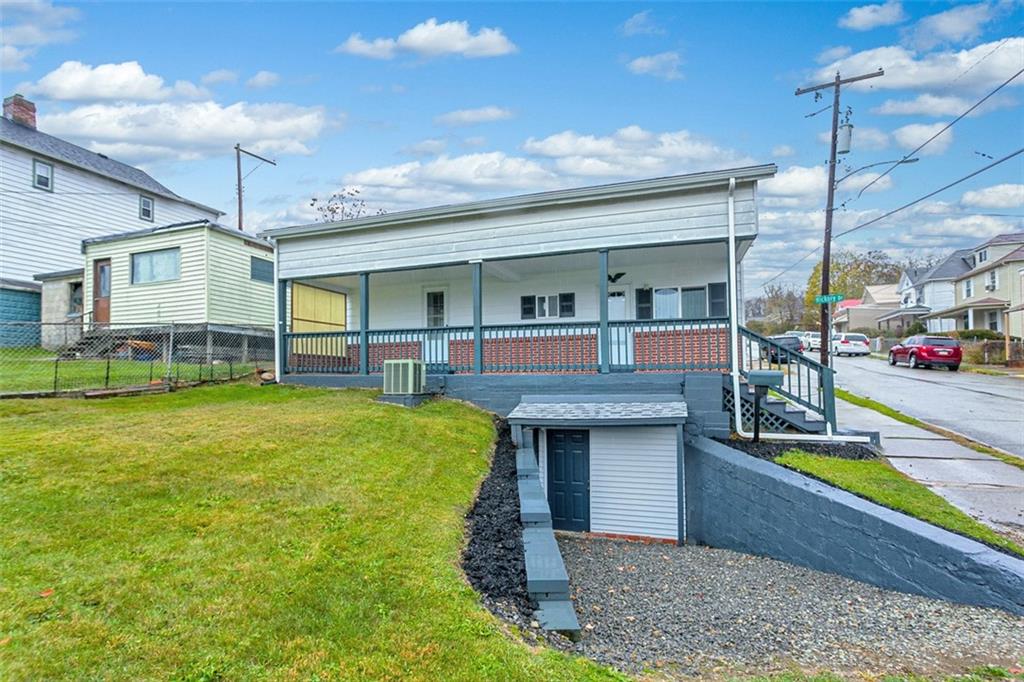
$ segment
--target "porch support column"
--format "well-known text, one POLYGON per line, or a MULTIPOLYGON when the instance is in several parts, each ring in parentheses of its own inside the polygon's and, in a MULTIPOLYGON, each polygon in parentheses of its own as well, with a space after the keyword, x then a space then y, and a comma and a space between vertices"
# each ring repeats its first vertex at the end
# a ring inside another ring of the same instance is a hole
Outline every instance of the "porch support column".
POLYGON ((481 374, 483 362, 482 315, 482 261, 472 261, 473 312, 473 374, 481 374))
POLYGON ((606 248, 599 251, 599 338, 600 372, 607 374, 610 370, 610 346, 608 300, 608 286, 609 252, 606 248))
POLYGON ((360 282, 360 347, 359 352, 360 374, 365 375, 369 374, 368 330, 369 324, 369 273, 365 272, 359 274, 360 282))
POLYGON ((974 309, 969 307, 967 310, 967 329, 975 329, 974 314, 974 309))
POLYGON ((287 346, 284 335, 287 331, 287 300, 289 285, 289 280, 279 279, 277 284, 278 288, 277 295, 277 321, 275 338, 277 355, 276 380, 280 382, 287 369, 287 346))

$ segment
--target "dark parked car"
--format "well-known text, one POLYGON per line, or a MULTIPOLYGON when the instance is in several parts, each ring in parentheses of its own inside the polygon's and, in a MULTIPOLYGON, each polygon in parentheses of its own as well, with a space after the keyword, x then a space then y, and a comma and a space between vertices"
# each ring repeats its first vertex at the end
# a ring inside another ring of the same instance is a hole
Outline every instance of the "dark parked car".
POLYGON ((780 351, 779 346, 794 353, 802 353, 804 349, 803 342, 799 336, 787 335, 775 335, 767 338, 778 345, 762 344, 761 351, 761 357, 767 359, 771 362, 780 363, 788 363, 790 356, 786 353, 780 351))
POLYGON ((950 371, 957 371, 962 361, 962 352, 959 342, 952 338, 937 336, 918 335, 910 337, 890 349, 888 357, 891 366, 904 361, 910 368, 943 366, 948 367, 950 371))

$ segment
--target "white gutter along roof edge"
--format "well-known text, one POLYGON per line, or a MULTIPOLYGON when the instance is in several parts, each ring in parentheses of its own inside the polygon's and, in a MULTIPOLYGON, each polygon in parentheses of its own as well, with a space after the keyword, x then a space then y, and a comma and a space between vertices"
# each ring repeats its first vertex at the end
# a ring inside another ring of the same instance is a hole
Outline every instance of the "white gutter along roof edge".
POLYGON ((559 190, 403 211, 352 220, 297 225, 263 230, 259 235, 275 240, 335 232, 394 226, 420 221, 459 217, 474 214, 483 214, 625 197, 633 195, 683 190, 718 185, 727 186, 731 177, 739 181, 753 181, 770 178, 776 174, 777 166, 772 163, 733 169, 711 171, 650 179, 559 190))

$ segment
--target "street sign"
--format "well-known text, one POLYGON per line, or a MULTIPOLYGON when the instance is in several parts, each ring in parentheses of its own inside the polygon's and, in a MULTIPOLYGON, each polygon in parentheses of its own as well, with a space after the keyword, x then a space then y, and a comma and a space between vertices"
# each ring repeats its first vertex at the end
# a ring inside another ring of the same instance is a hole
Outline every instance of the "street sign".
POLYGON ((814 300, 815 304, 819 305, 824 304, 836 303, 840 302, 844 300, 844 295, 840 294, 830 294, 828 295, 817 295, 814 300))

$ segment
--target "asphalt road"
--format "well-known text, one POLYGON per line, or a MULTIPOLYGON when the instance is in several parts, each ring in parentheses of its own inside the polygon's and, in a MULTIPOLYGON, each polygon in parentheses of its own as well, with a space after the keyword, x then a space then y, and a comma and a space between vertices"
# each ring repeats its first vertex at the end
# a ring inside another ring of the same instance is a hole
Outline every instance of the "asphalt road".
POLYGON ((927 422, 965 435, 976 440, 1024 457, 1024 377, 1001 377, 961 372, 950 372, 946 369, 912 370, 903 365, 889 366, 887 362, 869 357, 833 358, 836 371, 836 385, 858 395, 867 397, 927 422))

